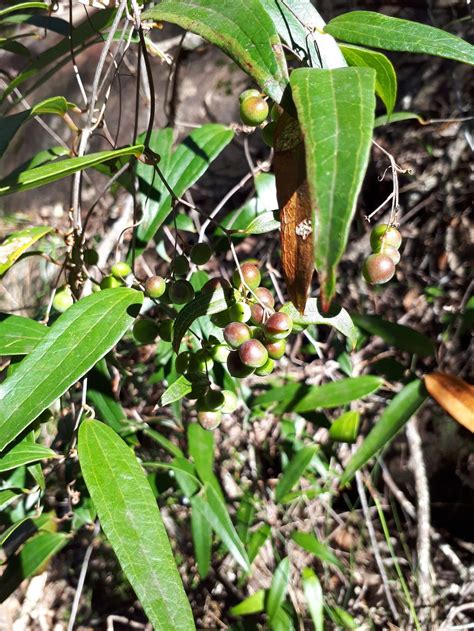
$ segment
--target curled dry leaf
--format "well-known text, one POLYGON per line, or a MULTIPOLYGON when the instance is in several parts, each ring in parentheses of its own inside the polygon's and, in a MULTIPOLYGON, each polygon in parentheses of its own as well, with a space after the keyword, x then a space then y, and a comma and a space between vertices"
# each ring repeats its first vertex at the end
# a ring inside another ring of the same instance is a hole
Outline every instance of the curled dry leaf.
POLYGON ((458 422, 474 433, 474 387, 463 380, 452 375, 436 372, 425 376, 424 380, 426 388, 433 399, 458 422))
POLYGON ((293 303, 300 312, 304 312, 309 288, 314 270, 312 229, 311 225, 312 211, 306 175, 305 153, 303 139, 297 121, 285 113, 279 119, 275 135, 275 146, 274 167, 278 202, 281 213, 281 258, 288 292, 293 303))

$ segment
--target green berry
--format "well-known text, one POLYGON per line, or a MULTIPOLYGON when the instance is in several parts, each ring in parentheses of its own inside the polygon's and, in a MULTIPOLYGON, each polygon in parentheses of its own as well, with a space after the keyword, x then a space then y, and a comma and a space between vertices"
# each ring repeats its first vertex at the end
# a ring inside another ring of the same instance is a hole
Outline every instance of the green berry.
POLYGON ((120 261, 116 263, 111 267, 111 272, 114 277, 120 279, 127 277, 132 271, 130 266, 124 261, 120 261))
POLYGON ((272 373, 275 367, 275 362, 272 358, 268 358, 265 364, 259 368, 256 369, 255 374, 259 376, 266 376, 272 373))
POLYGON ((235 349, 239 348, 243 343, 251 339, 251 332, 249 327, 245 323, 237 322, 232 322, 226 326, 224 330, 224 338, 228 345, 235 349))
POLYGON ((115 288, 123 286, 123 284, 119 279, 114 276, 110 275, 103 277, 100 284, 100 287, 102 290, 111 288, 115 288))
POLYGON ((218 390, 209 389, 203 399, 201 403, 201 409, 208 411, 217 411, 221 410, 225 403, 225 398, 222 392, 218 390))
POLYGON ((228 308, 229 317, 230 317, 232 321, 239 322, 246 322, 250 319, 251 315, 251 310, 250 306, 246 303, 242 302, 236 302, 228 308))
POLYGON ((84 250, 83 257, 85 264, 88 265, 92 266, 97 265, 97 264, 99 260, 99 256, 96 250, 94 249, 89 248, 89 249, 84 250))
POLYGON ((274 139, 276 128, 276 122, 270 122, 262 128, 261 132, 262 134, 262 138, 266 145, 270 147, 274 147, 274 139))
POLYGON ((392 259, 385 254, 377 253, 369 256, 364 262, 362 272, 366 281, 371 284, 383 284, 391 280, 395 273, 395 265, 392 259))
POLYGON ((207 352, 202 349, 191 355, 189 362, 188 372, 191 378, 193 375, 193 373, 204 373, 212 370, 214 364, 213 360, 207 352))
POLYGON ((264 345, 267 350, 269 358, 276 360, 280 359, 284 355, 286 348, 286 339, 280 339, 282 340, 277 340, 273 342, 266 342, 264 345))
POLYGON ((160 322, 158 326, 159 336, 160 334, 161 339, 167 342, 171 342, 173 335, 173 321, 170 319, 165 319, 160 322))
POLYGON ((208 244, 204 243, 196 243, 192 248, 190 254, 190 258, 193 263, 197 265, 203 265, 207 263, 211 257, 212 253, 212 249, 208 244))
POLYGON ((291 333, 293 325, 292 318, 283 312, 278 312, 271 315, 265 323, 264 328, 266 337, 271 341, 281 340, 287 337, 291 333))
POLYGON ((259 368, 265 365, 268 359, 268 353, 264 345, 258 340, 252 339, 245 342, 239 347, 239 355, 241 360, 244 365, 253 368, 259 368))
POLYGON ((146 319, 140 319, 135 321, 134 325, 132 330, 134 338, 141 344, 150 344, 154 342, 158 335, 158 327, 156 323, 150 320, 146 319))
POLYGON ((53 305, 54 309, 60 313, 65 312, 74 302, 73 296, 71 290, 69 286, 65 285, 56 291, 53 301, 53 305))
POLYGON ((222 395, 223 393, 225 401, 221 411, 223 413, 228 414, 232 414, 239 406, 239 401, 235 393, 229 390, 222 390, 222 395))
POLYGON ((267 103, 261 96, 250 96, 241 102, 240 107, 240 116, 244 124, 250 126, 254 127, 259 125, 267 119, 269 112, 269 108, 267 103))
POLYGON ((248 98, 253 97, 259 97, 262 95, 261 94, 258 90, 254 89, 247 89, 240 94, 239 98, 239 102, 240 104, 248 98))
POLYGON ((169 294, 171 301, 175 304, 185 304, 193 300, 194 296, 194 290, 192 286, 188 281, 184 280, 178 280, 170 284, 169 289, 169 294))
POLYGON ((155 299, 162 297, 166 290, 166 284, 164 279, 160 276, 151 276, 145 283, 145 292, 148 297, 155 299))
POLYGON ((238 351, 232 351, 229 355, 227 361, 227 368, 231 376, 238 378, 242 378, 246 377, 250 375, 254 372, 253 368, 245 365, 240 358, 238 351))
POLYGON ((399 250, 402 240, 401 234, 397 228, 388 224, 379 224, 372 229, 370 237, 370 242, 372 250, 377 253, 381 250, 382 245, 389 245, 399 250))
POLYGON ((220 424, 222 420, 222 413, 219 411, 215 412, 209 411, 198 411, 198 420, 200 424, 204 429, 209 430, 213 430, 217 428, 220 424))
POLYGON ((171 267, 173 273, 178 276, 184 276, 188 273, 189 269, 189 261, 185 255, 177 255, 172 262, 171 267))
POLYGON ((212 359, 216 362, 221 363, 225 363, 230 352, 227 346, 223 344, 217 344, 211 348, 209 352, 212 359))
POLYGON ((238 288, 242 286, 242 277, 246 285, 249 289, 254 290, 260 285, 261 279, 261 275, 259 270, 257 266, 252 263, 246 262, 241 265, 240 270, 240 274, 238 269, 233 272, 232 279, 234 286, 238 288))

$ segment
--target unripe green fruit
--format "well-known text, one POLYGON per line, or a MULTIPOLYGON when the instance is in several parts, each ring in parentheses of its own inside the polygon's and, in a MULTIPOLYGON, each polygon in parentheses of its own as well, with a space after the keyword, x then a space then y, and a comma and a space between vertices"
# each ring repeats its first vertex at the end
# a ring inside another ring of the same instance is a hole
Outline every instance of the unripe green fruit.
POLYGON ((240 104, 248 98, 253 97, 259 97, 262 95, 261 94, 258 90, 254 89, 247 89, 240 94, 239 98, 239 102, 240 104))
POLYGON ((207 411, 199 411, 198 414, 198 420, 200 424, 204 429, 209 430, 213 430, 217 428, 220 424, 222 420, 222 413, 219 411, 215 412, 207 411))
POLYGON ((216 277, 208 280, 202 288, 201 291, 203 292, 214 291, 220 288, 224 290, 230 288, 231 286, 230 282, 222 277, 216 277))
POLYGON ((144 319, 140 319, 135 321, 132 332, 135 339, 141 344, 150 344, 154 342, 158 335, 158 327, 156 323, 150 320, 144 319))
POLYGON ((401 234, 397 228, 388 224, 379 224, 372 229, 370 237, 370 241, 371 247, 374 252, 379 252, 382 245, 391 246, 397 249, 400 247, 402 240, 401 234))
POLYGON ((100 288, 103 289, 115 288, 123 286, 123 282, 111 275, 108 275, 103 277, 100 283, 100 288))
POLYGON ((250 322, 255 325, 259 325, 263 322, 264 316, 264 308, 259 304, 254 303, 250 305, 251 315, 250 322))
POLYGON ((240 274, 238 269, 234 271, 232 277, 232 281, 235 287, 239 288, 242 284, 241 275, 245 283, 249 289, 254 290, 260 285, 261 279, 261 275, 259 270, 257 266, 251 263, 246 262, 241 265, 240 270, 240 274))
POLYGON ((213 360, 207 352, 203 350, 200 350, 190 356, 188 372, 189 372, 189 377, 192 381, 193 373, 198 373, 207 372, 212 370, 214 364, 213 360))
POLYGON ((212 323, 216 326, 220 328, 225 328, 231 321, 231 319, 228 308, 218 313, 212 315, 210 319, 212 323))
POLYGON ((244 124, 250 126, 257 126, 264 122, 267 118, 269 113, 269 108, 267 102, 259 96, 250 96, 241 102, 240 107, 240 116, 244 124))
POLYGON ((111 267, 111 272, 113 276, 119 279, 125 278, 127 276, 132 272, 131 267, 124 261, 120 261, 116 263, 111 267))
POLYGON ((278 360, 284 355, 286 348, 286 339, 281 339, 283 340, 279 340, 272 342, 268 342, 264 344, 267 350, 269 358, 274 360, 278 360))
POLYGON ((395 265, 396 265, 400 262, 401 256, 399 250, 392 246, 388 245, 383 245, 379 251, 378 253, 381 253, 386 255, 390 257, 395 265))
POLYGON ((268 358, 265 364, 261 367, 256 369, 255 374, 259 376, 266 376, 272 373, 275 367, 275 362, 272 358, 268 358))
POLYGON ((188 371, 190 363, 192 353, 188 351, 183 351, 176 356, 175 363, 175 369, 178 374, 184 374, 188 371))
POLYGON ((151 276, 145 283, 145 294, 149 297, 155 299, 162 297, 166 290, 166 284, 164 279, 160 276, 151 276))
POLYGON ((241 302, 236 302, 235 304, 231 305, 228 309, 229 316, 232 321, 239 322, 248 322, 251 316, 251 307, 247 303, 241 302))
POLYGON ((226 326, 224 330, 224 338, 228 345, 235 349, 239 348, 243 343, 251 339, 251 332, 249 327, 245 323, 237 322, 232 322, 226 326))
POLYGON ((231 376, 238 378, 242 378, 246 377, 250 375, 254 372, 254 368, 244 365, 240 358, 238 351, 232 351, 229 355, 227 361, 227 368, 231 376))
POLYGON ((221 410, 225 403, 225 398, 222 392, 218 390, 214 390, 210 389, 206 394, 203 399, 201 403, 201 409, 208 411, 217 411, 221 410))
POLYGON ((261 132, 262 134, 262 138, 265 144, 270 147, 274 147, 274 139, 276 128, 276 122, 270 122, 262 128, 261 132))
POLYGON ((223 344, 218 344, 212 347, 209 352, 213 360, 219 363, 225 363, 230 352, 227 346, 223 344))
POLYGON ((243 343, 239 348, 239 355, 242 362, 245 365, 252 368, 259 368, 265 365, 268 359, 268 353, 264 345, 258 340, 252 339, 243 343))
POLYGON ((173 335, 173 321, 170 319, 165 319, 159 323, 158 327, 158 331, 161 339, 167 342, 171 342, 173 335))
POLYGON ((97 265, 97 264, 99 260, 99 256, 96 250, 94 249, 89 248, 89 249, 84 250, 83 256, 84 262, 88 265, 92 266, 97 265))
POLYGON ((383 284, 389 281, 395 275, 395 265, 391 258, 385 254, 377 253, 369 256, 364 262, 362 272, 366 281, 371 284, 383 284))
POLYGON ((212 254, 212 250, 208 244, 204 243, 196 243, 192 248, 190 254, 190 258, 193 263, 197 265, 203 265, 208 262, 212 254))
POLYGON ((280 340, 286 338, 291 332, 293 324, 292 318, 283 312, 278 312, 271 315, 266 322, 264 326, 265 334, 270 341, 280 340))
POLYGON ((73 296, 71 290, 69 286, 65 285, 56 291, 53 301, 53 305, 54 309, 60 313, 64 313, 74 302, 73 296))
POLYGON ((275 304, 275 300, 273 295, 270 290, 264 287, 257 287, 254 292, 255 296, 256 296, 259 302, 269 309, 273 309, 275 304))
POLYGON ((229 390, 222 390, 222 395, 223 393, 225 401, 221 411, 222 413, 231 414, 239 407, 239 401, 235 393, 229 390))
POLYGON ((170 284, 169 289, 169 294, 171 301, 175 304, 184 304, 190 302, 194 297, 194 290, 192 286, 188 281, 184 280, 178 280, 170 284))
POLYGON ((183 276, 187 274, 189 270, 189 261, 185 255, 179 255, 174 258, 171 264, 171 268, 173 273, 178 276, 183 276))

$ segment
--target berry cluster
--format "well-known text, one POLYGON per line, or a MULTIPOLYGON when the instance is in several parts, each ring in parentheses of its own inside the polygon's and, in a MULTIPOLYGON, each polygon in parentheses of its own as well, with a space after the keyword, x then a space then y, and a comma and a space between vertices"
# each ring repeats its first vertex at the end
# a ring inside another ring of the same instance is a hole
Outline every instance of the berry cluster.
POLYGON ((383 284, 389 281, 394 276, 396 266, 400 260, 400 256, 399 249, 402 242, 402 238, 400 232, 395 226, 388 224, 379 224, 373 228, 370 237, 370 242, 373 253, 365 261, 363 267, 363 275, 366 281, 371 284, 383 284))

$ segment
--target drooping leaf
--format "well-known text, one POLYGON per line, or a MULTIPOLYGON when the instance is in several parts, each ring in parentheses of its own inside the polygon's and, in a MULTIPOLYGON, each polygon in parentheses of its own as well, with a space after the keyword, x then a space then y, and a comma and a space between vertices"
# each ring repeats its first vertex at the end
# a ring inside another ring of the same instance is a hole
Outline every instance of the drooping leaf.
POLYGON ((220 48, 230 57, 274 100, 279 102, 288 81, 288 74, 283 49, 275 27, 270 17, 259 2, 249 2, 245 0, 222 0, 217 7, 214 0, 162 0, 160 4, 143 13, 143 19, 171 22, 199 35, 220 48))
POLYGON ((353 314, 352 319, 357 326, 371 334, 381 337, 386 343, 404 351, 424 357, 433 356, 436 349, 433 341, 425 335, 407 326, 388 321, 376 315, 363 315, 353 314))
POLYGON ((337 16, 326 25, 325 30, 336 38, 346 42, 390 50, 430 54, 471 64, 474 64, 474 47, 462 39, 447 32, 431 26, 403 19, 383 15, 379 13, 368 11, 354 11, 337 16))
POLYGON ((274 573, 266 604, 266 612, 269 617, 270 623, 271 624, 284 601, 287 593, 290 576, 290 567, 289 558, 285 557, 278 565, 274 573))
POLYGON ((291 75, 292 92, 305 142, 307 176, 313 210, 312 226, 315 264, 320 278, 323 309, 327 311, 335 291, 336 271, 338 263, 344 252, 357 200, 368 163, 371 144, 375 105, 375 71, 371 68, 340 68, 333 70, 302 69, 295 69, 291 75))
POLYGON ((208 521, 201 512, 193 510, 191 514, 191 530, 196 561, 200 577, 203 579, 208 576, 212 557, 212 529, 208 521))
POLYGON ((376 453, 390 442, 403 426, 425 401, 427 394, 422 382, 416 379, 404 387, 387 406, 379 419, 350 460, 346 466, 340 483, 342 487, 349 482, 355 473, 373 457, 376 453))
POLYGON ((249 596, 241 602, 230 609, 229 612, 232 616, 242 616, 255 614, 264 611, 265 607, 265 598, 266 594, 265 590, 262 589, 249 596))
POLYGON ((424 125, 430 123, 424 119, 419 115, 413 112, 402 112, 393 112, 390 116, 386 115, 382 115, 375 118, 374 123, 374 128, 383 126, 394 123, 401 122, 409 120, 416 120, 419 124, 424 125))
POLYGON ((375 69, 376 73, 375 89, 377 94, 381 99, 385 105, 389 119, 396 103, 397 91, 397 78, 394 67, 389 59, 381 53, 363 48, 350 45, 340 45, 340 48, 349 66, 363 67, 367 67, 375 69))
POLYGON ((321 584, 317 576, 311 568, 305 567, 302 572, 302 576, 303 590, 310 615, 315 627, 315 631, 324 631, 324 615, 323 617, 324 601, 321 584))
POLYGON ((0 490, 0 510, 2 510, 8 506, 15 498, 19 497, 22 493, 21 489, 16 489, 8 488, 10 489, 0 490))
POLYGON ((0 455, 0 472, 8 471, 23 465, 27 465, 45 459, 54 458, 58 456, 53 450, 43 445, 32 442, 26 438, 4 453, 0 455))
POLYGON ((275 498, 277 502, 281 502, 285 497, 299 481, 310 464, 312 459, 316 452, 316 446, 307 446, 300 449, 290 461, 284 471, 275 489, 275 498))
POLYGON ((100 291, 77 302, 58 318, 38 345, 20 364, 14 373, 0 385, 0 449, 3 449, 31 423, 35 418, 87 372, 117 343, 132 323, 140 307, 143 297, 141 293, 126 287, 100 291))
POLYGON ((201 481, 205 484, 211 485, 223 501, 224 497, 217 478, 214 473, 213 469, 214 461, 214 436, 213 432, 203 429, 198 423, 192 423, 188 425, 188 432, 189 455, 192 457, 196 471, 201 481))
POLYGON ((326 607, 326 610, 329 616, 334 623, 337 629, 345 629, 357 631, 360 627, 359 623, 344 609, 337 606, 331 607, 326 607))
POLYGON ((269 538, 271 534, 271 528, 269 524, 264 524, 261 526, 251 534, 247 548, 249 560, 251 564, 257 556, 261 548, 269 538))
POLYGON ((383 382, 382 378, 370 375, 354 377, 343 379, 318 386, 313 386, 309 392, 294 406, 293 410, 300 413, 312 411, 318 408, 331 408, 343 406, 352 401, 365 397, 379 389, 383 382))
POLYGON ((31 1, 29 2, 21 2, 13 4, 12 6, 6 7, 0 10, 0 18, 2 18, 6 15, 12 12, 19 11, 24 11, 30 9, 38 9, 49 10, 49 5, 45 2, 31 1))
POLYGON ((237 563, 246 571, 250 570, 249 560, 247 554, 231 520, 225 504, 212 486, 205 485, 202 490, 190 499, 193 510, 197 510, 205 518, 224 544, 237 563))
POLYGON ((350 411, 345 413, 333 421, 329 430, 329 435, 332 440, 340 442, 354 443, 357 437, 360 423, 360 413, 355 411, 350 411))
POLYGON ((29 318, 4 313, 0 313, 0 356, 5 355, 25 355, 32 351, 47 333, 48 328, 36 321, 29 318))
POLYGON ((34 537, 28 540, 23 547, 18 555, 10 559, 8 563, 5 571, 0 578, 0 602, 4 602, 9 595, 17 588, 24 579, 32 576, 42 569, 48 561, 64 547, 69 540, 69 536, 64 533, 41 532, 34 537))
MULTIPOLYGON (((207 124, 193 131, 177 148, 166 164, 166 149, 169 138, 164 132, 159 138, 160 146, 164 152, 165 161, 163 174, 166 178, 168 184, 176 196, 180 197, 202 176, 212 162, 232 140, 234 136, 234 131, 222 125, 214 124, 207 124)), ((153 178, 153 166, 143 166, 141 178, 145 181, 140 191, 144 197, 149 197, 154 203, 150 206, 145 206, 146 210, 144 220, 138 228, 138 236, 141 241, 148 242, 167 219, 172 209, 172 198, 167 188, 163 184, 158 174, 153 178), (150 173, 145 176, 146 168, 150 173), (145 184, 150 181, 150 185, 145 184)))
POLYGON ((24 229, 10 234, 0 245, 0 276, 2 276, 15 262, 22 254, 26 250, 44 236, 53 230, 50 226, 39 226, 24 229))
POLYGON ((474 387, 457 376, 436 372, 425 376, 424 381, 427 390, 432 398, 447 412, 458 422, 469 430, 474 433, 474 387))
POLYGON ((97 421, 86 420, 80 425, 78 446, 79 460, 84 479, 97 511, 102 528, 116 554, 124 573, 132 586, 154 628, 164 631, 176 628, 190 631, 195 629, 191 610, 174 559, 166 531, 155 499, 149 483, 134 454, 120 437, 108 426, 97 421))
POLYGON ((169 385, 161 397, 161 405, 165 406, 180 400, 185 396, 192 391, 193 387, 190 381, 183 376, 181 376, 175 381, 169 385))
POLYGON ((301 547, 308 552, 309 552, 322 561, 334 565, 343 571, 343 565, 327 545, 321 542, 311 533, 297 531, 292 534, 292 539, 301 547))
POLYGON ((353 348, 357 341, 357 330, 349 314, 345 309, 332 305, 330 310, 326 315, 320 314, 317 298, 309 298, 306 303, 306 307, 303 315, 289 303, 284 304, 281 310, 290 315, 294 323, 298 325, 307 325, 311 324, 318 325, 325 325, 333 327, 348 339, 353 348))

